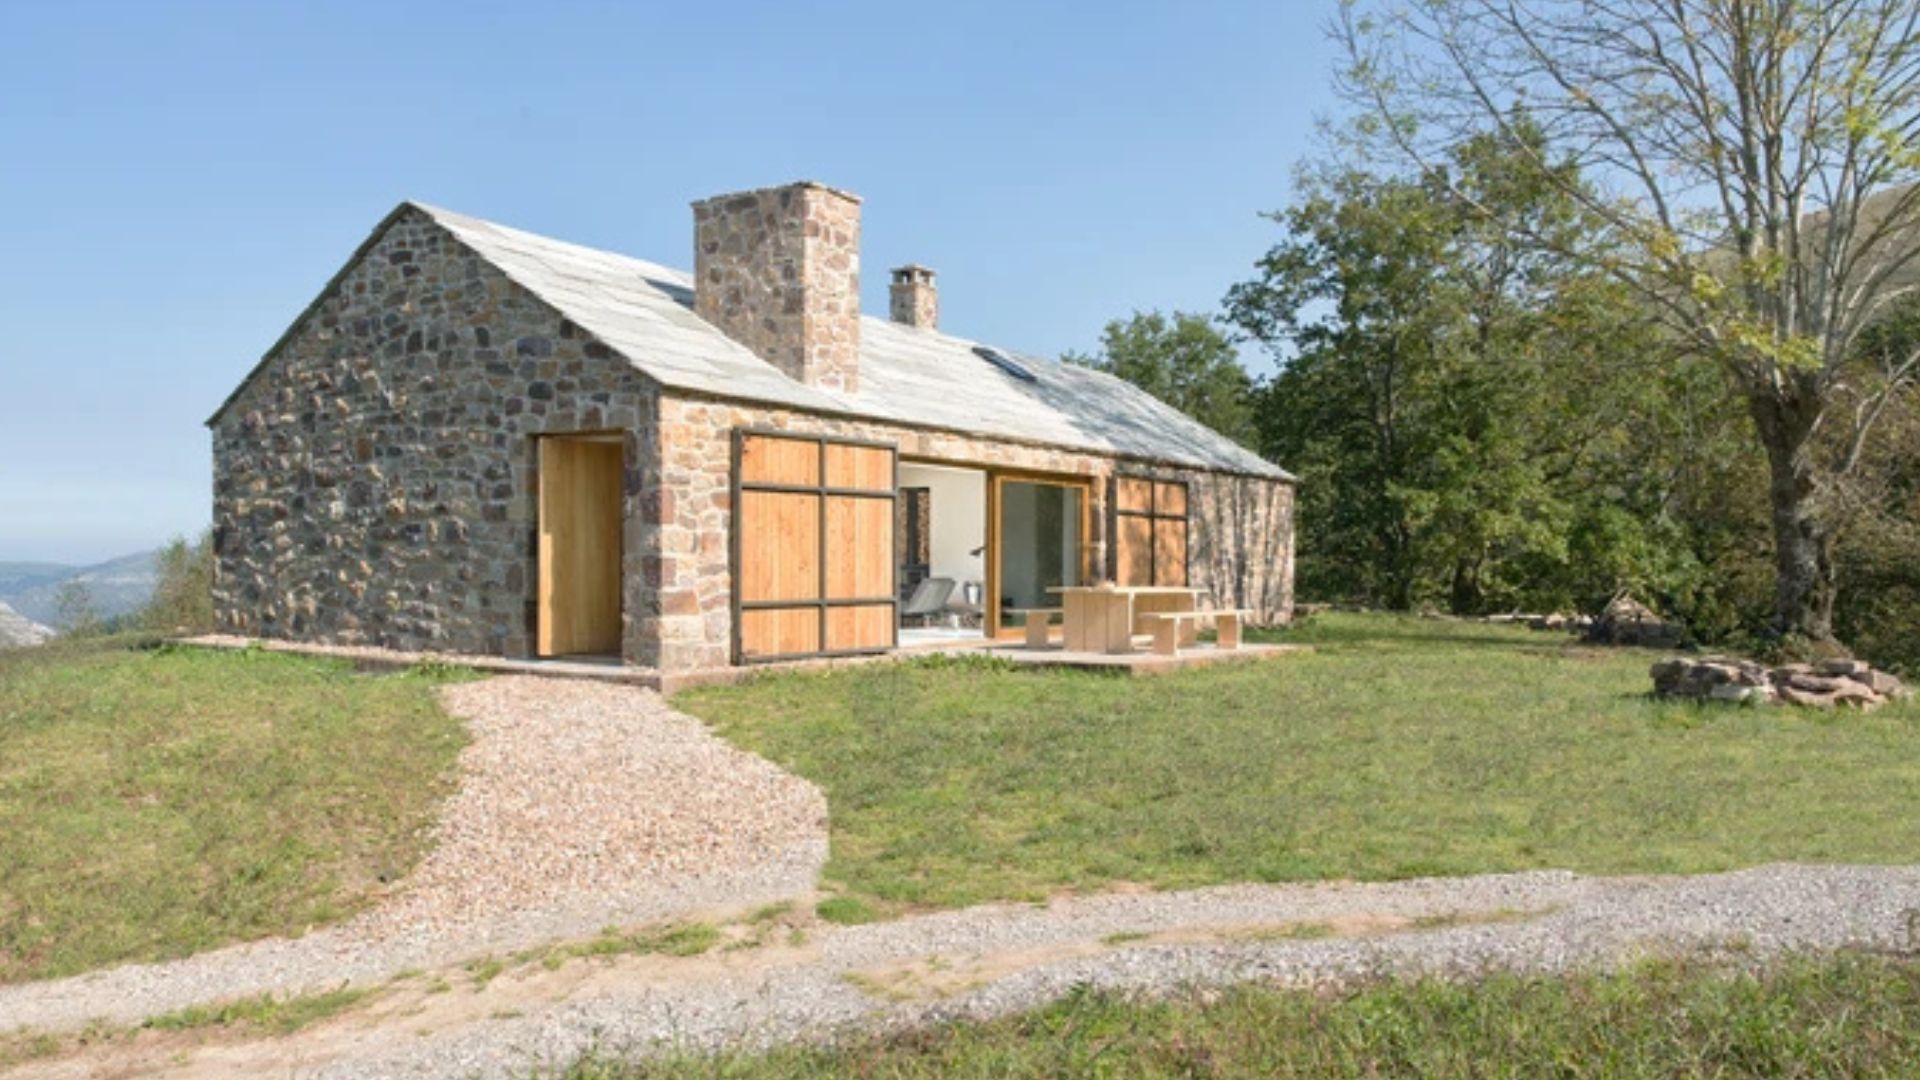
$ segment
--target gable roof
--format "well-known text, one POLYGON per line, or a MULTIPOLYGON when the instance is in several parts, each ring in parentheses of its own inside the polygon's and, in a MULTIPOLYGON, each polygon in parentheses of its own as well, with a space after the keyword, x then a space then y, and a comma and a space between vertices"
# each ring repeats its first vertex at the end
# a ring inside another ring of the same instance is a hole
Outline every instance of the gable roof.
POLYGON ((1085 367, 993 349, 1026 369, 1032 379, 1018 378, 983 357, 972 340, 862 316, 859 389, 851 394, 809 386, 785 374, 694 313, 691 274, 642 260, 548 238, 414 201, 402 204, 394 216, 411 207, 427 215, 472 251, 665 387, 711 396, 954 431, 1292 481, 1290 474, 1121 379, 1085 367))

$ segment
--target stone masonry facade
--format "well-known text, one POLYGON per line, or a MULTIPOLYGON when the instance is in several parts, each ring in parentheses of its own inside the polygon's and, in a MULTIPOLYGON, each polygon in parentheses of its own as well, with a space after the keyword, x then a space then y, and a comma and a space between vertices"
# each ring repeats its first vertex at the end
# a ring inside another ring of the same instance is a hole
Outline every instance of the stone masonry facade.
POLYGON ((814 182, 714 197, 694 203, 696 313, 800 383, 853 393, 858 390, 860 205, 858 197, 814 182))
MULTIPOLYGON (((538 434, 613 430, 627 433, 627 521, 645 520, 634 463, 652 456, 657 386, 463 246, 421 212, 407 208, 381 230, 271 353, 265 367, 219 413, 212 424, 216 570, 212 597, 220 630, 249 636, 504 656, 532 654, 538 434)), ((624 654, 633 663, 652 664, 656 641, 642 563, 649 530, 629 527, 624 538, 624 654)))
POLYGON ((534 655, 539 435, 595 432, 624 434, 627 466, 623 514, 623 661, 675 672, 731 663, 731 438, 738 427, 834 434, 892 442, 906 458, 1092 479, 1094 545, 1105 565, 1107 479, 1116 471, 1190 483, 1192 582, 1223 604, 1256 610, 1263 621, 1285 621, 1293 610, 1292 487, 1273 480, 1127 462, 1092 453, 690 396, 666 390, 466 248, 423 213, 406 207, 382 226, 214 419, 215 612, 221 631, 253 637, 513 657, 534 655))

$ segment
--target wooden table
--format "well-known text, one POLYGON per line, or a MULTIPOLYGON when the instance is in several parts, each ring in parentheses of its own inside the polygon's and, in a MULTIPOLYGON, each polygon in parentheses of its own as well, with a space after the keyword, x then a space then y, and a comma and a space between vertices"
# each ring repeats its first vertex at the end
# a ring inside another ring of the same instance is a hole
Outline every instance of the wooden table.
POLYGON ((1159 612, 1193 611, 1203 590, 1183 587, 1154 586, 1153 587, 1108 585, 1050 587, 1048 591, 1062 596, 1063 645, 1067 651, 1121 653, 1133 652, 1133 635, 1151 631, 1141 627, 1141 616, 1159 612))

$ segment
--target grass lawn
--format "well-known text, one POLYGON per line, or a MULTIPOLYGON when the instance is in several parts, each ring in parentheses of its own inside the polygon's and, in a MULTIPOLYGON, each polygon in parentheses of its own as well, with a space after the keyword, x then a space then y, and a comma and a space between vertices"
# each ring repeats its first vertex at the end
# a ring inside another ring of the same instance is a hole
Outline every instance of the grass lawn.
POLYGON ((626 1064, 607 1058, 583 1061, 566 1074, 572 1080, 623 1080, 691 1076, 728 1078, 1097 1076, 1102 1077, 1436 1077, 1910 1076, 1920 1072, 1920 967, 1909 960, 1843 956, 1791 960, 1756 973, 1735 973, 1694 963, 1661 962, 1618 974, 1553 978, 1495 977, 1473 985, 1399 981, 1334 995, 1251 987, 1151 1002, 1083 992, 1032 1013, 988 1023, 966 1023, 850 1042, 832 1049, 802 1048, 626 1064))
POLYGON ((830 883, 845 891, 843 921, 919 906, 948 906, 1134 881, 1169 887, 1244 880, 1377 879, 1552 867, 1599 873, 1709 871, 1773 861, 1920 861, 1920 706, 1891 706, 1869 716, 1650 701, 1647 652, 1588 648, 1524 629, 1390 617, 1329 614, 1277 637, 1315 645, 1313 654, 1135 680, 1090 673, 1009 670, 984 662, 935 661, 772 676, 736 686, 690 690, 674 700, 733 740, 823 785, 831 810, 830 883))
POLYGON ((99 643, 0 652, 0 982, 57 976, 117 962, 174 957, 227 942, 300 931, 353 911, 379 883, 407 870, 422 850, 435 801, 447 790, 464 733, 434 700, 435 675, 364 676, 341 664, 275 654, 135 649, 99 643))

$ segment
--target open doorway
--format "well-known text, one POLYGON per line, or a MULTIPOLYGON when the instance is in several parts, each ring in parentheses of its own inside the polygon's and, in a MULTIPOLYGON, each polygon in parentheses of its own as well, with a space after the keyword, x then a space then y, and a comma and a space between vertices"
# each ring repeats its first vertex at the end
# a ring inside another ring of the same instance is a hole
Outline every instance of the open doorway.
POLYGON ((618 434, 544 437, 538 440, 539 490, 537 617, 536 652, 540 657, 621 655, 624 443, 618 434))
POLYGON ((918 462, 900 462, 895 513, 896 551, 899 557, 900 643, 906 645, 977 639, 984 635, 987 526, 987 476, 982 470, 918 462))

